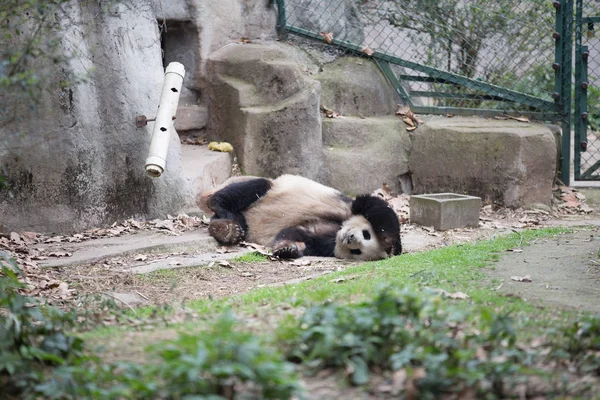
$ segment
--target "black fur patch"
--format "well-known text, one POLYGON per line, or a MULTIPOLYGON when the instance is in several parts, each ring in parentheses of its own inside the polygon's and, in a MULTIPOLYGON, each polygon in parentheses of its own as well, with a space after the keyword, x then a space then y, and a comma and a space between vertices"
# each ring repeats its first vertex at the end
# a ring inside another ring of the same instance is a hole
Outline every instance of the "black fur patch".
POLYGON ((237 182, 230 184, 213 194, 208 203, 209 208, 215 213, 213 219, 229 219, 237 222, 242 228, 245 233, 248 227, 243 213, 247 208, 266 194, 270 189, 272 185, 271 180, 259 178, 246 181, 237 182))
POLYGON ((358 195, 352 204, 352 215, 362 215, 369 221, 379 240, 386 244, 386 251, 390 254, 397 255, 401 253, 402 249, 400 234, 400 224, 396 214, 386 201, 378 197, 367 195, 358 195))
POLYGON ((276 247, 278 242, 284 241, 299 242, 303 242, 306 247, 304 251, 300 256, 312 256, 335 257, 334 253, 336 241, 336 231, 329 231, 320 235, 312 233, 301 227, 296 226, 283 229, 277 235, 274 242, 276 247))

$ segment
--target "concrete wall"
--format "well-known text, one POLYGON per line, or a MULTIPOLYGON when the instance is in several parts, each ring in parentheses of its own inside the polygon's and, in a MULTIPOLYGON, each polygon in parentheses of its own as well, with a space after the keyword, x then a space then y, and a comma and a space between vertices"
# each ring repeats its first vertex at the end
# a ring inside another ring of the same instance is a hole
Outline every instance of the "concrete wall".
MULTIPOLYGON (((105 9, 106 3, 71 1, 57 17, 63 27, 56 32, 63 54, 69 61, 63 64, 42 63, 37 67, 41 75, 49 77, 35 109, 20 107, 14 123, 0 125, 0 169, 6 177, 10 189, 0 189, 0 226, 5 230, 31 230, 47 232, 68 232, 105 224, 133 216, 151 218, 178 212, 193 201, 189 184, 182 170, 179 138, 173 133, 165 174, 157 179, 147 178, 144 169, 153 123, 144 128, 136 128, 134 120, 137 115, 155 116, 161 90, 163 71, 159 24, 171 21, 186 21, 188 28, 197 30, 198 42, 182 60, 189 74, 184 85, 201 89, 205 56, 210 52, 243 36, 268 37, 274 34, 275 12, 267 0, 252 2, 241 0, 212 1, 208 0, 125 0, 105 9)), ((1 101, 14 102, 16 98, 5 98, 1 101)))

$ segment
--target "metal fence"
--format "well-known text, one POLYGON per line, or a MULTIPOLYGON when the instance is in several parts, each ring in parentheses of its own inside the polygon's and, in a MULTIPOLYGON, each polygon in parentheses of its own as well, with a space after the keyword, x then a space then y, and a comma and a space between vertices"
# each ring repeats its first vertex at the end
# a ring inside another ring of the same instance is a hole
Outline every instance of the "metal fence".
POLYGON ((581 0, 576 0, 575 36, 574 111, 573 115, 574 123, 574 147, 573 168, 575 180, 579 181, 600 180, 600 141, 598 137, 600 133, 600 76, 600 4, 596 2, 585 2, 581 0))
POLYGON ((408 0, 402 1, 370 0, 279 0, 279 24, 282 30, 327 42, 351 52, 371 57, 378 62, 405 102, 425 113, 480 114, 491 115, 501 113, 554 114, 561 110, 553 96, 555 90, 555 50, 556 38, 552 36, 555 31, 556 11, 551 2, 544 0, 523 1, 507 0, 408 0))
POLYGON ((572 176, 577 180, 600 180, 600 5, 597 0, 402 0, 275 0, 279 13, 278 26, 283 36, 291 33, 326 43, 344 52, 371 58, 377 64, 396 89, 402 101, 416 113, 496 116, 501 115, 526 116, 560 124, 563 132, 575 132, 562 135, 561 178, 568 185, 572 176))

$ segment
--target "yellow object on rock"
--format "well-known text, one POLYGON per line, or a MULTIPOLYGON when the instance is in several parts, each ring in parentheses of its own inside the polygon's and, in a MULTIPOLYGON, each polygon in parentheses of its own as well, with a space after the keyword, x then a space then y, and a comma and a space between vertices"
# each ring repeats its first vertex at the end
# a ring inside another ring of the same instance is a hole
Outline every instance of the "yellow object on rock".
POLYGON ((232 152, 233 148, 231 144, 227 142, 210 142, 208 146, 208 149, 214 151, 228 152, 232 152))

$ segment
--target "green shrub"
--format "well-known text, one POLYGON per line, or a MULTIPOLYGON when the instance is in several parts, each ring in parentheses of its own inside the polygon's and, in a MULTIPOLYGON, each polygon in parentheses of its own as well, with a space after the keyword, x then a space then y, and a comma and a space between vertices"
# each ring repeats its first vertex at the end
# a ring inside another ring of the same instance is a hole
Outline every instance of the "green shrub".
POLYGON ((569 326, 559 329, 554 341, 554 349, 553 353, 556 358, 566 359, 572 362, 579 371, 586 374, 591 373, 600 376, 600 314, 593 316, 585 316, 579 319, 569 326))
POLYGON ((495 315, 484 308, 477 314, 454 308, 442 309, 440 298, 407 289, 396 290, 387 288, 377 294, 373 300, 355 305, 328 304, 311 308, 301 317, 298 323, 281 330, 279 335, 287 337, 285 346, 289 358, 313 368, 335 367, 349 372, 352 384, 359 385, 369 382, 370 369, 399 370, 404 369, 409 377, 420 370, 426 373, 417 380, 420 398, 433 398, 467 389, 477 391, 479 396, 491 395, 502 396, 507 388, 520 379, 520 373, 532 363, 527 353, 515 346, 516 335, 511 318, 505 315, 495 315))
POLYGON ((292 364, 287 363, 280 354, 255 335, 234 330, 234 320, 231 313, 226 313, 207 331, 200 334, 181 334, 178 339, 159 343, 147 349, 154 362, 141 365, 128 362, 104 364, 97 358, 78 365, 67 365, 54 371, 51 377, 34 387, 30 394, 32 398, 41 396, 45 399, 174 399, 220 399, 243 398, 268 399, 288 399, 300 392, 292 364))
POLYGON ((75 318, 74 314, 64 312, 54 307, 44 306, 36 299, 22 295, 20 292, 25 286, 19 279, 21 272, 12 260, 4 258, 0 260, 0 339, 0 382, 7 392, 17 392, 34 382, 46 367, 60 365, 81 356, 82 344, 81 340, 72 335, 66 333, 74 325, 75 318))

